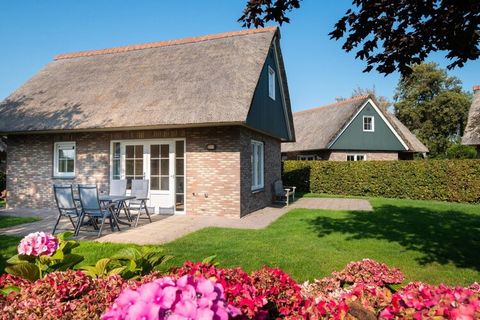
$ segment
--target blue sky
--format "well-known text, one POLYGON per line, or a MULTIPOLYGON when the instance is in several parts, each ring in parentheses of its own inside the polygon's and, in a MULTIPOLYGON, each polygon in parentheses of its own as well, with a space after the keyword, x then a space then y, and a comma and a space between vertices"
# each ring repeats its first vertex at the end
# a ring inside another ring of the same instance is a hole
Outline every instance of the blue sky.
MULTIPOLYGON (((167 1, 61 0, 26 1, 2 1, 0 5, 0 37, 2 45, 0 64, 0 99, 4 98, 37 72, 57 54, 61 53, 164 40, 237 30, 241 29, 241 24, 236 21, 241 14, 246 0, 201 0, 167 1)), ((301 8, 291 15, 292 22, 281 27, 283 53, 286 66, 293 109, 300 110, 336 101, 334 97, 349 96, 357 86, 370 88, 374 86, 379 94, 392 98, 399 76, 395 74, 385 77, 375 72, 361 73, 365 66, 362 61, 354 59, 354 53, 347 54, 341 48, 341 43, 329 39, 328 34, 334 24, 350 6, 350 0, 324 1, 304 0, 301 8)), ((480 59, 466 64, 462 69, 455 69, 449 73, 461 78, 465 90, 471 91, 472 86, 480 83, 480 59)), ((443 66, 448 64, 440 54, 434 54, 431 59, 443 66)))

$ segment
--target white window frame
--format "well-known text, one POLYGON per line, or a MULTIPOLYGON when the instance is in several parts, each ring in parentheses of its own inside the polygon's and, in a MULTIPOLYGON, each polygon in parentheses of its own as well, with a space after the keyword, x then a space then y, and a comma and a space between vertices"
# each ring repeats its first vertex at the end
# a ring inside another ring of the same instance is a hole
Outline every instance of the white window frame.
POLYGON ((268 66, 268 85, 269 97, 273 100, 275 100, 276 96, 276 85, 275 87, 276 79, 276 74, 274 69, 270 66, 268 66))
POLYGON ((75 177, 76 167, 76 155, 77 151, 76 146, 76 142, 72 141, 64 141, 60 142, 55 142, 54 145, 54 161, 53 165, 54 169, 54 177, 61 178, 73 178, 75 177), (74 153, 74 161, 73 172, 59 172, 59 163, 58 152, 61 147, 69 148, 73 147, 74 153))
POLYGON ((306 161, 311 161, 315 160, 315 155, 297 155, 297 160, 306 161))
POLYGON ((253 140, 251 140, 251 156, 252 178, 252 183, 251 190, 256 191, 264 189, 264 142, 253 140), (260 170, 260 175, 258 174, 258 170, 260 170))
POLYGON ((353 156, 354 158, 353 162, 354 161, 366 161, 367 159, 367 155, 365 154, 347 154, 346 157, 346 161, 350 161, 348 159, 349 156, 353 156), (358 158, 359 156, 363 157, 363 160, 359 160, 358 158))
POLYGON ((363 116, 363 118, 362 127, 364 132, 374 132, 375 130, 375 124, 374 120, 375 120, 374 116, 363 116), (371 128, 370 130, 366 129, 365 128, 365 119, 367 119, 370 118, 371 120, 371 128))

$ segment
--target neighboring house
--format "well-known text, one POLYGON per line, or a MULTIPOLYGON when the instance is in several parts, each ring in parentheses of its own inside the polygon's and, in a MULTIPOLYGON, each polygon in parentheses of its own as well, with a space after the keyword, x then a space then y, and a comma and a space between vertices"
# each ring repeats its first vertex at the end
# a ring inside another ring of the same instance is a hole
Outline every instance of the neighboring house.
POLYGON ((462 144, 476 146, 477 150, 477 156, 480 156, 480 84, 473 87, 474 96, 473 97, 472 104, 469 110, 468 119, 464 134, 462 138, 462 144))
POLYGON ((101 191, 108 191, 109 182, 115 179, 148 179, 150 183, 150 204, 157 212, 202 215, 225 215, 239 217, 270 204, 272 199, 272 183, 281 177, 280 142, 295 141, 287 82, 280 46, 280 31, 276 28, 265 28, 192 38, 60 55, 0 104, 0 133, 8 135, 7 186, 9 207, 55 207, 52 184, 98 183, 101 191))
POLYGON ((296 143, 282 143, 282 159, 287 160, 330 160, 345 161, 413 159, 413 153, 427 153, 428 149, 392 114, 380 108, 372 96, 359 96, 332 104, 294 113, 294 123, 296 135, 296 143))

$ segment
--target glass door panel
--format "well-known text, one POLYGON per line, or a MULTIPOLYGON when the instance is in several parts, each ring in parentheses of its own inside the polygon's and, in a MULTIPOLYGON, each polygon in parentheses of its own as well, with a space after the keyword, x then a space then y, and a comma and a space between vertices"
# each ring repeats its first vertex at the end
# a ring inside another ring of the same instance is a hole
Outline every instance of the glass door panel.
POLYGON ((127 189, 131 189, 131 181, 138 179, 143 179, 145 171, 144 170, 144 144, 140 144, 136 145, 125 145, 125 178, 127 181, 127 189))

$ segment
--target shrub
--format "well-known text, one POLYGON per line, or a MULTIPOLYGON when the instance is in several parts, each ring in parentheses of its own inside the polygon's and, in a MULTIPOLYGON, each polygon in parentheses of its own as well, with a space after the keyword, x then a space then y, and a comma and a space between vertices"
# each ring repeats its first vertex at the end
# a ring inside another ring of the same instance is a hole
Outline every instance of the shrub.
POLYGON ((457 144, 453 144, 446 150, 446 155, 448 159, 475 159, 477 156, 477 151, 475 147, 471 146, 463 145, 459 143, 455 143, 457 144))
POLYGON ((404 279, 400 271, 369 259, 364 259, 347 265, 342 271, 333 273, 328 277, 300 286, 282 270, 265 267, 249 275, 239 268, 224 269, 204 263, 188 262, 161 278, 157 272, 145 275, 138 280, 126 280, 118 275, 91 277, 80 271, 53 272, 31 283, 11 275, 0 275, 0 311, 0 319, 99 319, 103 313, 105 319, 132 319, 140 312, 144 319, 177 319, 177 312, 185 316, 187 312, 193 320, 205 315, 209 318, 223 319, 227 317, 238 319, 430 319, 460 319, 471 320, 480 318, 480 285, 476 283, 467 288, 440 285, 434 286, 418 282, 413 282, 395 292, 388 285, 404 279), (17 290, 4 291, 16 285, 17 290))
POLYGON ((185 275, 176 280, 169 277, 161 278, 145 284, 135 290, 129 289, 125 289, 115 301, 113 305, 102 317, 103 320, 140 319, 157 319, 161 318, 184 319, 212 319, 225 320, 235 316, 240 315, 240 311, 226 303, 222 285, 213 281, 200 277, 196 277, 185 275))
POLYGON ((360 196, 375 196, 393 198, 405 198, 422 200, 433 200, 476 203, 480 202, 480 160, 420 160, 416 161, 370 161, 354 162, 320 161, 284 161, 283 166, 284 185, 296 185, 299 191, 318 193, 360 196))

